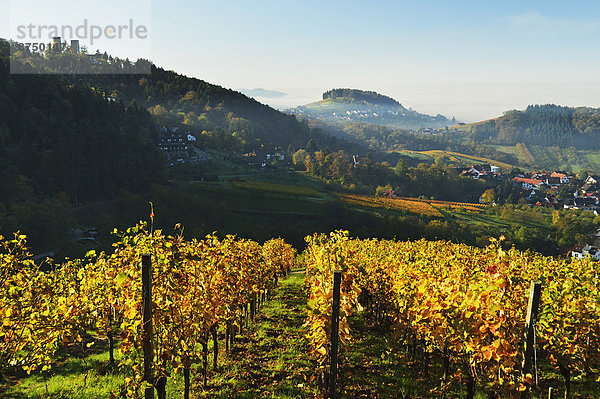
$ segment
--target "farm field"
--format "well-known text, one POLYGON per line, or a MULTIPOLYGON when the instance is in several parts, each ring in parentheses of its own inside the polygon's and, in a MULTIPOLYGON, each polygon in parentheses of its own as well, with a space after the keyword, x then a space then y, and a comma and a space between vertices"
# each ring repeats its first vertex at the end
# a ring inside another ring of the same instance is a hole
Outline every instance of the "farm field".
POLYGON ((294 196, 299 196, 315 198, 321 198, 322 196, 319 192, 311 188, 302 186, 284 184, 280 184, 261 181, 253 180, 255 181, 232 181, 232 183, 235 188, 242 189, 257 190, 294 196))
POLYGON ((493 145, 490 147, 492 147, 497 150, 503 152, 507 154, 516 156, 522 165, 525 161, 521 154, 516 147, 517 146, 501 145, 493 145))
POLYGON ((375 208, 383 208, 387 209, 405 211, 413 213, 427 215, 437 217, 442 217, 442 214, 434 207, 424 201, 399 199, 395 198, 384 198, 371 196, 351 194, 336 194, 335 196, 344 202, 353 205, 363 206, 375 208))
MULTIPOLYGON (((310 380, 314 369, 308 353, 305 326, 307 294, 304 287, 304 270, 297 270, 281 281, 271 300, 266 302, 253 322, 249 323, 243 333, 236 336, 236 343, 230 353, 221 352, 218 359, 218 369, 208 368, 208 387, 203 387, 200 378, 193 378, 192 397, 221 399, 266 397, 275 399, 314 398, 320 393, 315 380, 310 380)), ((423 367, 423 359, 402 347, 401 343, 379 323, 370 311, 351 317, 349 326, 353 335, 341 367, 340 383, 342 391, 341 399, 364 397, 390 398, 401 393, 404 397, 421 398, 434 398, 439 396, 429 390, 437 386, 444 369, 433 359, 427 369, 423 367)), ((88 349, 88 357, 64 352, 64 361, 45 376, 35 373, 29 376, 25 373, 6 374, 7 381, 0 385, 0 399, 48 398, 99 399, 107 398, 112 390, 117 390, 126 376, 123 372, 105 367, 109 357, 105 341, 98 340, 96 346, 88 349)), ((574 397, 600 398, 593 383, 573 381, 573 390, 580 395, 574 397)), ((183 398, 183 377, 175 375, 167 384, 167 399, 183 398)), ((544 366, 543 375, 559 389, 562 383, 560 375, 544 366)), ((454 398, 464 398, 464 387, 454 386, 448 393, 454 398)), ((476 388, 475 398, 483 399, 488 396, 482 386, 476 388)), ((532 398, 546 399, 547 392, 533 392, 532 398)), ((191 374, 199 375, 201 370, 194 368, 191 374)), ((209 353, 214 348, 210 342, 209 353)))
POLYGON ((345 202, 350 204, 378 208, 383 208, 395 210, 407 211, 412 213, 421 214, 432 216, 444 217, 440 210, 462 210, 473 211, 477 213, 482 211, 486 206, 482 204, 453 202, 447 201, 431 200, 403 197, 389 198, 352 194, 336 194, 335 196, 345 202))
POLYGON ((458 163, 471 164, 485 163, 493 165, 500 166, 503 170, 508 171, 512 170, 513 165, 487 158, 464 154, 450 151, 436 150, 418 151, 405 150, 397 152, 403 154, 430 162, 434 162, 435 157, 444 155, 449 156, 451 160, 458 163))
POLYGON ((600 170, 600 151, 584 150, 578 150, 574 148, 564 148, 556 146, 546 146, 526 145, 520 144, 515 146, 499 145, 491 145, 497 150, 517 157, 519 161, 519 165, 514 165, 505 163, 491 159, 449 151, 438 150, 418 151, 406 150, 400 151, 397 153, 409 156, 421 162, 426 162, 433 163, 436 157, 444 155, 449 157, 453 162, 465 164, 471 164, 486 163, 499 166, 505 171, 509 171, 514 167, 530 172, 536 170, 564 170, 576 173, 583 170, 590 170, 595 171, 600 170))
MULTIPOLYGON (((395 391, 414 398, 455 397, 478 398, 515 393, 530 388, 532 398, 541 398, 549 387, 590 398, 598 398, 595 372, 600 356, 596 339, 598 294, 594 265, 591 261, 572 262, 502 247, 501 239, 484 248, 435 240, 405 241, 351 238, 343 231, 310 235, 301 256, 280 238, 261 243, 228 236, 222 240, 213 235, 187 242, 181 235, 167 236, 139 225, 120 234, 114 254, 91 254, 84 261, 69 261, 43 272, 27 258, 25 235, 1 243, 8 255, 0 259, 0 272, 9 280, 0 290, 0 303, 5 310, 0 331, 4 344, 0 398, 98 398, 110 396, 135 397, 144 390, 139 372, 142 362, 141 308, 144 274, 138 265, 152 259, 152 308, 156 355, 153 366, 162 380, 154 386, 169 398, 182 397, 189 390, 197 398, 317 398, 328 373, 328 321, 331 316, 331 287, 333 270, 343 271, 340 331, 342 349, 337 389, 341 398, 388 397, 395 391), (521 341, 529 281, 541 280, 543 299, 538 321, 539 345, 539 390, 521 368, 521 341), (33 336, 15 336, 14 331, 29 330, 33 336), (478 374, 463 367, 466 358, 478 374), (575 350, 582 354, 578 358, 567 356, 575 350)), ((525 216, 516 209, 496 217, 508 224, 525 216)), ((486 212, 458 211, 485 222, 486 212)), ((399 199, 420 206, 435 206, 425 201, 399 199)), ((532 222, 543 223, 544 213, 539 218, 529 215, 532 222)))

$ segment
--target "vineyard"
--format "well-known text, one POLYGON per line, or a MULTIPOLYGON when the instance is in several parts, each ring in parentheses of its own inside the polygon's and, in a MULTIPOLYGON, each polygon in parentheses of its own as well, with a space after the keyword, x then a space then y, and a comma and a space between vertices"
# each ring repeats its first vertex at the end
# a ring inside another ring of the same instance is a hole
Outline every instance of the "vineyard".
POLYGON ((52 266, 51 271, 43 272, 31 260, 24 235, 17 235, 11 240, 1 239, 0 266, 0 308, 2 312, 2 324, 0 328, 0 368, 19 366, 29 373, 37 370, 45 373, 52 367, 55 355, 59 349, 73 343, 83 343, 89 330, 105 336, 110 344, 110 364, 115 364, 114 350, 118 349, 121 367, 127 375, 117 396, 141 397, 146 389, 156 389, 159 398, 166 398, 166 381, 171 375, 183 374, 185 381, 185 398, 189 397, 191 365, 202 364, 204 384, 208 365, 208 342, 212 336, 215 364, 218 354, 217 330, 224 330, 226 350, 232 345, 236 333, 244 324, 244 318, 253 318, 257 309, 277 283, 278 277, 287 273, 295 261, 295 251, 280 239, 273 239, 261 246, 255 242, 228 236, 222 240, 211 234, 202 240, 185 241, 181 235, 165 236, 159 231, 147 231, 142 224, 121 233, 113 254, 89 253, 86 259, 52 266), (151 259, 151 342, 145 340, 147 325, 143 325, 142 256, 151 259), (144 368, 150 365, 153 376, 144 375, 144 368), (149 354, 144 347, 149 344, 153 346, 149 354))
POLYGON ((438 361, 442 372, 430 395, 442 397, 452 384, 466 386, 468 398, 472 398, 477 385, 482 386, 491 397, 519 397, 526 390, 544 383, 538 380, 537 365, 548 364, 564 377, 566 396, 570 395, 572 379, 597 380, 600 370, 600 294, 595 262, 587 261, 573 263, 514 250, 504 251, 497 241, 485 249, 443 242, 404 242, 349 239, 346 233, 338 232, 328 235, 309 236, 304 258, 306 266, 306 285, 309 292, 307 326, 309 330, 307 335, 321 384, 327 385, 330 354, 333 270, 342 270, 339 330, 342 354, 353 339, 348 319, 364 310, 374 315, 375 319, 393 334, 396 341, 416 358, 418 352, 425 369, 438 361), (543 288, 539 316, 535 323, 535 368, 523 367, 524 325, 530 283, 539 279, 543 288))
POLYGON ((448 156, 452 162, 469 164, 484 163, 500 166, 502 168, 506 171, 510 171, 512 169, 513 165, 500 161, 478 156, 465 154, 451 151, 439 150, 413 151, 414 150, 402 150, 398 153, 403 153, 409 155, 420 155, 432 161, 437 157, 442 156, 448 156))
POLYGON ((361 386, 347 386, 365 367, 351 366, 355 342, 360 342, 357 319, 370 319, 385 338, 367 365, 384 358, 397 358, 396 364, 410 364, 426 377, 415 397, 453 397, 465 389, 467 399, 482 391, 489 397, 521 397, 524 393, 558 387, 552 373, 561 377, 565 397, 574 394, 582 381, 597 387, 600 371, 600 295, 595 263, 588 260, 571 262, 513 249, 503 250, 499 240, 484 249, 441 241, 407 242, 351 239, 345 231, 308 236, 306 250, 297 258, 294 248, 277 238, 262 244, 230 236, 220 239, 214 235, 186 241, 181 232, 171 237, 140 224, 119 234, 112 254, 90 252, 85 259, 70 261, 43 271, 31 261, 23 234, 0 242, 0 307, 3 316, 0 331, 0 371, 18 368, 32 374, 52 371, 60 349, 74 345, 88 347, 94 344, 91 333, 109 343, 109 364, 124 376, 113 397, 143 397, 149 389, 166 399, 167 381, 182 377, 184 399, 195 393, 192 381, 204 386, 203 397, 211 397, 207 382, 210 357, 215 371, 219 357, 219 337, 224 340, 225 351, 231 355, 237 339, 248 341, 242 334, 277 287, 279 280, 297 264, 305 268, 304 280, 295 291, 286 279, 284 286, 293 293, 294 319, 299 319, 298 327, 290 330, 284 325, 290 314, 272 320, 263 338, 283 337, 279 345, 294 346, 298 352, 286 355, 302 375, 293 375, 280 366, 271 376, 261 376, 252 364, 270 355, 247 358, 245 377, 277 384, 275 375, 287 376, 282 381, 294 381, 294 397, 312 397, 319 387, 324 395, 330 385, 332 359, 340 359, 337 375, 340 396, 361 393, 361 386), (541 303, 531 325, 533 354, 524 364, 525 322, 531 281, 541 282, 541 303), (144 286, 142 263, 151 261, 150 286, 144 286), (151 292, 151 322, 145 321, 145 292, 151 292), (334 295, 334 273, 341 270, 338 295, 334 295), (337 324, 331 316, 334 309, 340 309, 337 324), (152 326, 151 340, 147 341, 147 324, 152 326))
POLYGON ((485 204, 472 203, 456 202, 449 201, 431 200, 419 199, 415 198, 403 197, 398 197, 399 200, 405 201, 422 202, 441 207, 449 209, 463 209, 471 211, 479 212, 486 208, 485 204))
POLYGON ((352 194, 337 194, 336 196, 345 202, 350 204, 375 208, 381 208, 405 211, 418 214, 422 214, 437 217, 443 217, 440 211, 425 201, 388 198, 367 196, 352 194))
POLYGON ((524 160, 526 164, 531 165, 535 165, 535 159, 533 155, 532 155, 527 146, 523 143, 517 143, 516 148, 520 154, 522 159, 524 160))
POLYGON ((480 212, 487 206, 484 204, 468 203, 434 200, 429 200, 416 198, 404 197, 389 198, 368 196, 352 194, 337 194, 336 196, 345 202, 354 205, 405 211, 418 214, 422 214, 437 217, 444 217, 439 209, 462 209, 474 212, 480 212))

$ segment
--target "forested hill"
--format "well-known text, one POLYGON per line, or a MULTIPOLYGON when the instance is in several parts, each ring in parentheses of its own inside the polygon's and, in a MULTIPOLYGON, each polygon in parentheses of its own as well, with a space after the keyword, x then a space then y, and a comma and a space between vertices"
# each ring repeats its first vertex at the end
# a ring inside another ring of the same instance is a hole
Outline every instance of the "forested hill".
POLYGON ((390 97, 371 91, 366 91, 355 89, 333 89, 323 93, 323 100, 332 99, 337 99, 341 98, 360 102, 364 102, 372 104, 395 106, 404 108, 399 102, 390 97))
POLYGON ((298 122, 294 116, 284 114, 238 92, 220 87, 195 78, 190 78, 152 65, 152 73, 146 76, 132 75, 104 75, 88 76, 88 83, 125 103, 135 101, 155 115, 160 123, 167 125, 181 125, 195 133, 200 139, 200 145, 205 147, 244 151, 254 150, 264 145, 270 147, 277 146, 286 147, 291 144, 296 147, 305 144, 308 140, 308 127, 298 122))
POLYGON ((571 146, 584 149, 600 149, 600 109, 596 108, 581 107, 575 108, 549 104, 547 105, 530 105, 523 111, 512 110, 505 112, 503 116, 499 118, 454 128, 459 132, 465 133, 469 141, 488 144, 514 145, 518 143, 537 145, 548 145, 571 146))
POLYGON ((158 130, 149 113, 144 109, 115 102, 110 102, 89 88, 70 86, 61 76, 43 75, 9 75, 8 43, 0 41, 0 233, 8 234, 19 229, 29 232, 33 243, 56 234, 65 234, 64 215, 73 204, 107 198, 122 190, 140 190, 164 177, 164 159, 157 146, 158 130))
POLYGON ((287 111, 304 119, 338 123, 353 122, 359 122, 383 126, 394 129, 438 128, 455 124, 455 120, 450 120, 439 114, 435 116, 426 115, 405 107, 393 98, 370 91, 366 91, 355 89, 333 89, 323 93, 323 100, 294 108, 287 111))
POLYGON ((138 106, 150 110, 160 125, 181 126, 195 134, 199 139, 199 146, 218 149, 245 151, 257 149, 263 146, 271 147, 280 146, 285 148, 289 145, 298 146, 304 145, 308 140, 308 129, 306 124, 299 123, 294 116, 282 113, 238 92, 208 83, 203 80, 187 77, 150 64, 151 74, 132 74, 127 72, 140 70, 140 64, 149 61, 139 60, 135 63, 98 53, 91 58, 83 54, 73 54, 69 52, 51 53, 42 56, 21 51, 16 51, 13 56, 37 68, 41 65, 54 71, 69 70, 81 70, 84 66, 94 74, 64 75, 70 82, 79 86, 92 87, 95 91, 124 104, 129 104, 134 101, 138 106))

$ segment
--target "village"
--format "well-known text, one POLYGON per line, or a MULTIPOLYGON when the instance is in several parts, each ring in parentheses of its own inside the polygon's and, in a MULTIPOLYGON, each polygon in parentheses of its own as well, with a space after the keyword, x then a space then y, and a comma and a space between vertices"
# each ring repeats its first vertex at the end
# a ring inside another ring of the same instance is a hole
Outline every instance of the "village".
POLYGON ((510 180, 515 187, 519 188, 519 196, 532 206, 540 206, 557 209, 579 209, 594 212, 597 216, 600 209, 600 176, 596 175, 577 176, 563 171, 555 171, 551 172, 543 171, 528 173, 515 169, 508 173, 503 173, 500 167, 487 164, 480 164, 458 169, 458 173, 462 176, 493 182, 500 184, 510 180))
MULTIPOLYGON (((600 214, 600 175, 586 175, 577 177, 572 174, 562 171, 546 172, 546 171, 527 173, 522 171, 514 170, 504 175, 500 167, 487 164, 480 164, 459 169, 459 174, 463 176, 506 184, 507 181, 511 181, 514 187, 519 189, 519 201, 534 206, 556 209, 576 209, 593 212, 596 216, 600 214)), ((588 256, 595 260, 600 262, 600 226, 590 240, 594 244, 576 245, 564 254, 581 260, 588 256)), ((482 195, 480 203, 486 202, 482 195)), ((493 200, 492 205, 497 204, 493 200)))

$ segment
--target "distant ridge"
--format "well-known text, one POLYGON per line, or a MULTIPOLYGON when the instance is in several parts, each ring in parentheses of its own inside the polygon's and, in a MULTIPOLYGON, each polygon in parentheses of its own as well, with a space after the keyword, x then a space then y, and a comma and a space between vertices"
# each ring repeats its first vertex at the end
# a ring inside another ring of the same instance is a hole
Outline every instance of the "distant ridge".
POLYGON ((406 129, 439 128, 456 124, 456 120, 450 120, 442 115, 431 116, 406 108, 398 101, 390 97, 372 91, 344 88, 338 88, 324 92, 322 96, 323 100, 294 108, 286 111, 301 118, 331 123, 341 123, 356 122, 379 125, 394 129, 406 129))
POLYGON ((367 91, 355 89, 342 88, 344 89, 333 89, 323 93, 323 100, 329 99, 344 98, 356 101, 363 101, 372 104, 383 105, 398 106, 403 107, 400 103, 392 98, 372 91, 367 91))
POLYGON ((460 126, 454 126, 453 130, 461 133, 468 141, 496 145, 514 145, 521 143, 544 146, 552 145, 567 146, 574 146, 578 148, 596 149, 600 148, 600 109, 587 107, 568 107, 551 104, 531 105, 524 110, 512 110, 504 112, 503 116, 497 118, 460 126))

